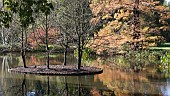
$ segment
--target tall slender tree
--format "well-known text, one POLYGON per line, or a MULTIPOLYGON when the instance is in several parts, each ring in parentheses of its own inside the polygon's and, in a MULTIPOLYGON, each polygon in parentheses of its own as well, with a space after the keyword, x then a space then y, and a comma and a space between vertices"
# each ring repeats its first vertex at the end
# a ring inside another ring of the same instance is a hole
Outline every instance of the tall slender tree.
POLYGON ((45 18, 45 25, 44 23, 45 27, 44 25, 43 28, 45 32, 45 42, 47 55, 47 59, 46 64, 47 62, 47 68, 49 69, 50 62, 49 61, 49 53, 50 55, 49 50, 50 52, 49 45, 49 33, 48 32, 50 28, 49 24, 50 25, 48 21, 49 21, 49 17, 51 13, 52 10, 54 10, 54 6, 53 6, 52 2, 50 2, 47 0, 37 0, 36 3, 36 12, 39 12, 44 14, 45 18))
POLYGON ((78 63, 77 68, 80 69, 81 65, 82 61, 81 63, 84 48, 88 41, 91 37, 93 33, 93 28, 91 24, 90 25, 90 20, 91 20, 93 15, 91 11, 89 6, 89 2, 86 0, 77 0, 77 2, 75 4, 76 8, 75 9, 75 17, 74 15, 75 21, 75 32, 77 36, 77 38, 74 38, 78 40, 77 44, 78 48, 78 63))
POLYGON ((65 29, 69 24, 69 28, 64 31, 66 34, 68 30, 69 32, 70 33, 65 35, 69 36, 67 35, 71 36, 72 39, 73 37, 73 43, 77 46, 78 54, 77 68, 80 69, 81 65, 81 62, 83 50, 84 49, 86 44, 88 40, 88 38, 89 40, 92 33, 93 35, 93 30, 92 30, 93 28, 90 23, 90 21, 92 17, 93 16, 89 6, 89 2, 86 0, 66 0, 62 1, 64 2, 60 10, 60 11, 64 17, 62 18, 65 20, 65 22, 69 23, 62 26, 65 26, 65 29))
POLYGON ((68 11, 72 9, 69 9, 72 7, 70 6, 72 1, 66 1, 68 0, 64 1, 59 2, 59 6, 57 14, 57 20, 56 18, 57 26, 58 26, 60 30, 59 34, 61 39, 59 41, 61 45, 62 47, 63 45, 64 51, 64 60, 63 65, 66 65, 67 63, 67 51, 69 46, 70 45, 68 44, 73 42, 72 34, 73 28, 72 24, 74 21, 72 18, 71 20, 69 16, 66 15, 70 14, 74 14, 72 13, 73 11, 67 14, 68 11))
MULTIPOLYGON (((45 14, 46 18, 46 23, 45 21, 46 27, 46 37, 48 37, 48 25, 47 27, 48 16, 53 8, 53 7, 52 3, 48 2, 48 0, 5 0, 4 4, 5 4, 7 11, 8 9, 11 13, 16 14, 17 14, 19 19, 21 30, 21 50, 24 66, 25 67, 26 67, 26 63, 25 58, 26 54, 27 40, 27 29, 31 23, 34 23, 35 18, 33 17, 33 13, 37 12, 41 12, 40 11, 45 14)), ((6 18, 8 19, 6 20, 10 20, 12 19, 9 19, 10 15, 9 13, 2 12, 1 15, 2 13, 4 17, 1 22, 4 22, 2 21, 7 19, 3 19, 6 18)), ((46 39, 46 45, 47 45, 46 49, 49 50, 48 45, 48 39, 46 39)), ((9 24, 10 22, 5 21, 5 26, 9 26, 9 24)))
POLYGON ((7 9, 14 14, 18 14, 20 24, 21 28, 21 50, 24 66, 25 67, 26 67, 26 63, 25 59, 26 51, 27 35, 26 29, 28 28, 29 24, 34 22, 32 15, 33 10, 32 7, 34 3, 33 4, 33 0, 18 0, 20 1, 16 0, 5 0, 5 2, 4 3, 7 9))

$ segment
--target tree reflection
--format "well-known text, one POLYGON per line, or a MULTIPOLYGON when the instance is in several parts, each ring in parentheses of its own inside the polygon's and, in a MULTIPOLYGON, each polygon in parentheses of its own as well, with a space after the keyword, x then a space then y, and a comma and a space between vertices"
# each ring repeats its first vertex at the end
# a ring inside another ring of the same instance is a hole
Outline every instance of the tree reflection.
POLYGON ((48 79, 47 83, 48 81, 47 86, 48 84, 48 90, 47 94, 50 95, 50 85, 49 76, 47 76, 47 81, 48 79))
POLYGON ((91 82, 87 77, 75 76, 71 77, 67 76, 38 76, 26 74, 14 74, 15 76, 15 78, 8 79, 4 82, 6 86, 3 86, 3 95, 1 96, 14 96, 12 95, 19 96, 92 96, 90 95, 97 96, 101 96, 106 92, 111 92, 105 89, 100 89, 99 91, 98 87, 95 87, 96 85, 90 83, 94 83, 93 81, 91 82), (90 85, 87 85, 88 84, 90 85))
POLYGON ((80 81, 80 77, 78 77, 78 96, 82 95, 81 94, 80 92, 81 90, 80 89, 81 85, 80 81))
POLYGON ((1 76, 2 76, 1 81, 1 86, 5 85, 4 84, 4 74, 5 76, 9 68, 8 61, 8 56, 5 54, 3 54, 2 63, 1 76))
POLYGON ((68 86, 67 79, 68 78, 64 77, 65 89, 66 90, 62 93, 65 93, 66 95, 67 96, 68 96, 68 86), (66 91, 66 93, 64 92, 66 91))
POLYGON ((25 80, 26 76, 24 73, 24 78, 22 84, 22 96, 25 96, 26 94, 26 78, 25 80))

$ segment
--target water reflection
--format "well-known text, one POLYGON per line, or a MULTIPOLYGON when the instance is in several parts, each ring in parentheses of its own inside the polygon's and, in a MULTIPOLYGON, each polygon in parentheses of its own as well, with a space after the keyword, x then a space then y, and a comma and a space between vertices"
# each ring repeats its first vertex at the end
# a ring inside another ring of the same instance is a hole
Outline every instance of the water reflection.
POLYGON ((165 78, 163 74, 156 73, 156 72, 153 65, 152 66, 148 66, 148 68, 143 71, 137 73, 132 71, 122 70, 115 64, 114 64, 115 62, 111 61, 113 62, 106 62, 108 60, 104 60, 105 62, 103 62, 103 59, 99 58, 95 61, 93 61, 89 64, 95 65, 103 69, 104 70, 102 74, 98 75, 95 75, 94 79, 97 81, 103 82, 103 85, 106 85, 108 89, 114 91, 115 95, 118 96, 142 96, 151 96, 149 95, 156 96, 169 96, 169 83, 166 83, 170 81, 166 78, 165 78))
MULTIPOLYGON (((20 55, 18 54, 6 54, 0 56, 0 96, 134 96, 134 95, 138 96, 142 95, 143 96, 148 96, 152 95, 161 96, 165 96, 170 95, 170 79, 166 78, 162 75, 155 72, 154 73, 153 66, 152 67, 152 71, 151 69, 136 73, 123 70, 123 71, 118 68, 115 64, 111 64, 114 62, 102 62, 103 58, 99 58, 96 60, 90 62, 90 66, 96 66, 101 68, 104 69, 103 73, 99 75, 79 76, 45 76, 29 74, 24 74, 10 73, 6 71, 11 67, 22 66, 22 59, 20 55)), ((47 56, 42 53, 38 54, 30 54, 26 57, 26 61, 28 65, 35 65, 46 64, 46 57, 47 56)), ((61 53, 61 55, 57 54, 50 54, 50 64, 63 64, 63 58, 61 53)), ((70 64, 75 64, 76 60, 73 55, 70 55, 68 60, 70 64)))
MULTIPOLYGON (((11 73, 7 72, 8 68, 11 67, 22 66, 22 59, 20 55, 16 54, 5 54, 7 55, 0 56, 0 64, 1 62, 0 69, 1 67, 0 74, 1 83, 0 88, 0 96, 89 96, 93 95, 97 96, 101 96, 106 93, 108 93, 114 95, 114 91, 109 90, 106 86, 103 86, 102 82, 94 82, 94 77, 93 75, 87 76, 45 76, 37 75, 23 74, 11 73)), ((46 56, 35 54, 29 55, 25 57, 27 58, 26 61, 28 65, 33 65, 33 64, 37 65, 41 64, 45 64, 46 60, 46 56)), ((50 56, 50 63, 54 64, 63 64, 61 63, 63 59, 61 55, 53 55, 54 56, 50 56)), ((68 60, 70 60, 69 64, 73 64, 76 60, 75 61, 71 54, 68 60)))
MULTIPOLYGON (((15 78, 16 79, 12 78, 12 82, 5 81, 7 82, 4 83, 8 85, 7 86, 3 86, 4 90, 0 92, 2 92, 4 93, 0 96, 90 96, 93 94, 99 94, 96 96, 102 95, 104 91, 107 92, 107 90, 103 89, 97 89, 97 86, 94 84, 92 76, 91 78, 88 77, 89 78, 87 79, 91 81, 90 82, 89 84, 85 84, 88 83, 85 79, 87 78, 86 76, 81 76, 69 77, 65 76, 59 77, 61 76, 57 77, 53 76, 54 77, 48 76, 35 76, 35 78, 29 78, 32 76, 28 75, 23 75, 22 78, 19 79, 15 78), (83 83, 82 80, 86 82, 86 83, 83 83), (94 86, 92 86, 88 85, 90 84, 94 86)), ((113 93, 112 93, 113 95, 115 94, 113 93)))

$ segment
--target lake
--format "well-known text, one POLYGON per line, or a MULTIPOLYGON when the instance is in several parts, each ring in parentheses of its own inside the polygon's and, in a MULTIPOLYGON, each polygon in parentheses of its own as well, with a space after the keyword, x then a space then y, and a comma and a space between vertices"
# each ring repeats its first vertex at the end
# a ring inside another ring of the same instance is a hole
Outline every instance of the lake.
MULTIPOLYGON (((113 59, 107 60, 109 59, 99 57, 93 60, 83 60, 84 65, 95 66, 103 69, 103 73, 96 75, 74 76, 46 76, 30 74, 9 73, 8 68, 19 66, 22 66, 22 60, 20 54, 16 53, 9 53, 7 54, 1 54, 0 57, 0 96, 148 96, 152 95, 157 96, 166 96, 170 95, 170 79, 165 77, 164 75, 156 72, 153 66, 146 66, 143 71, 137 72, 122 70, 115 65, 112 61, 113 59)), ((26 59, 27 66, 32 65, 38 65, 45 64, 46 58, 46 53, 28 53, 26 59)), ((50 55, 50 64, 62 64, 63 60, 63 55, 59 53, 54 53, 50 55)), ((76 64, 76 59, 73 54, 69 54, 68 59, 68 65, 76 64)), ((121 63, 123 62, 118 62, 121 63)))

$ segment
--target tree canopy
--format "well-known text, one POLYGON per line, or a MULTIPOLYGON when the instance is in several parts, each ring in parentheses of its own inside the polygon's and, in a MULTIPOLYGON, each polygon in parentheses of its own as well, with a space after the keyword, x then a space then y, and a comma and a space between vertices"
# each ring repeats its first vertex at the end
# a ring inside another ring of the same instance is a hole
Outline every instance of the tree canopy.
MULTIPOLYGON (((91 43, 86 44, 91 48, 97 53, 103 52, 110 50, 114 51, 116 49, 122 49, 127 43, 132 45, 134 43, 139 41, 141 46, 145 49, 149 46, 156 46, 157 43, 164 41, 169 41, 168 36, 170 28, 169 29, 170 19, 169 21, 170 16, 169 7, 164 4, 164 0, 139 0, 139 4, 137 9, 139 12, 139 22, 140 38, 136 40, 133 39, 133 35, 134 29, 134 15, 135 14, 134 7, 134 0, 84 0, 80 1, 76 0, 56 0, 58 1, 52 0, 3 0, 4 4, 0 12, 0 25, 7 28, 10 27, 11 22, 14 21, 14 16, 18 16, 17 17, 20 27, 24 28, 28 28, 37 22, 39 22, 37 18, 43 18, 37 15, 42 14, 43 17, 48 16, 48 24, 51 22, 50 15, 54 16, 52 26, 50 27, 59 27, 60 32, 62 37, 66 36, 65 40, 67 39, 71 42, 76 45, 80 35, 82 41, 81 44, 89 39, 93 39, 91 43), (93 37, 95 38, 90 38, 93 37)), ((57 41, 64 41, 64 38, 56 40, 57 41)), ((111 53, 110 51, 106 53, 111 53)))

